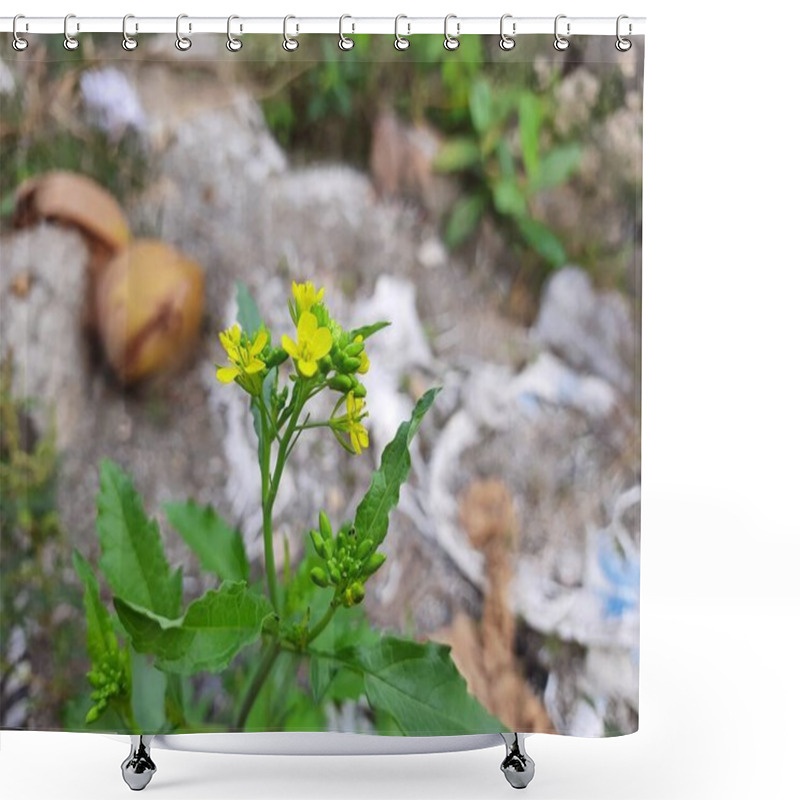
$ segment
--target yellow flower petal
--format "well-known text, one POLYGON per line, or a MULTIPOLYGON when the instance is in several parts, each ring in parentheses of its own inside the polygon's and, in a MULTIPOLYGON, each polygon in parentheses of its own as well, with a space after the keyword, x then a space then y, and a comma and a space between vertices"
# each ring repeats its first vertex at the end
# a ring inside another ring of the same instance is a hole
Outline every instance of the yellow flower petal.
POLYGON ((245 372, 248 374, 256 374, 261 371, 266 367, 265 363, 258 359, 253 359, 245 368, 245 372))
POLYGON ((368 432, 364 426, 360 424, 356 424, 351 427, 350 434, 350 438, 353 449, 357 455, 360 455, 364 449, 368 448, 369 442, 368 432))
POLYGON ((317 360, 322 358, 330 352, 332 345, 332 335, 328 328, 317 328, 311 338, 310 345, 311 356, 317 360))
POLYGON ((236 367, 218 367, 216 374, 217 380, 224 384, 227 384, 233 382, 240 372, 236 367))
POLYGON ((299 372, 306 377, 312 377, 317 371, 317 365, 316 361, 311 361, 299 360, 297 364, 299 372))
POLYGON ((220 342, 223 347, 230 358, 234 359, 238 357, 238 349, 236 344, 227 331, 222 331, 219 335, 220 342))
POLYGON ((267 343, 268 339, 266 330, 262 326, 257 334, 250 349, 253 354, 260 354, 263 350, 267 343))
POLYGON ((289 356, 295 360, 299 358, 299 351, 297 346, 295 342, 288 337, 287 335, 283 335, 281 340, 282 348, 287 352, 289 356))
POLYGON ((318 323, 316 317, 311 313, 306 311, 301 314, 297 325, 298 341, 298 345, 302 348, 304 340, 310 340, 318 328, 318 323))

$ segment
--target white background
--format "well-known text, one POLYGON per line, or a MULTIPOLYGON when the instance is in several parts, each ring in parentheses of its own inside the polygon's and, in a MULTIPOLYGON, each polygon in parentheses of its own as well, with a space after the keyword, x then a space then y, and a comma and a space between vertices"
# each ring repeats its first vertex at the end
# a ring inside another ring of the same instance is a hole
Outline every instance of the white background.
MULTIPOLYGON (((590 741, 541 736, 527 740, 538 770, 528 794, 541 800, 580 799, 796 798, 799 791, 795 766, 800 746, 800 697, 796 641, 800 627, 800 531, 798 346, 800 342, 800 257, 798 253, 798 132, 788 113, 797 105, 795 46, 800 30, 796 4, 733 4, 577 2, 560 5, 511 1, 501 7, 483 0, 392 2, 385 0, 348 0, 347 6, 298 0, 277 5, 238 0, 231 7, 221 0, 81 0, 20 0, 2 13, 112 15, 315 15, 442 15, 641 15, 648 16, 645 91, 643 564, 640 733, 623 739, 590 741)), ((499 769, 501 749, 468 753, 403 757, 287 758, 155 753, 159 771, 147 791, 153 798, 370 798, 486 798, 511 796, 499 769)), ((127 746, 100 736, 3 732, 0 754, 0 794, 12 800, 129 797, 118 770, 127 746)))

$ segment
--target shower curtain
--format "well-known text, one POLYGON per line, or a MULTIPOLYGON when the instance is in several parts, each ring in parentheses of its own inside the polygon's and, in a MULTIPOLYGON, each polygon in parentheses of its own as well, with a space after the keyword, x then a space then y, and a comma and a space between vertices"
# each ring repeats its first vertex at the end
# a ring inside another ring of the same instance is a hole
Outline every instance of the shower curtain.
POLYGON ((443 49, 441 37, 417 36, 401 51, 389 36, 361 35, 344 51, 334 37, 308 36, 290 53, 276 36, 250 36, 236 53, 226 50, 224 37, 202 36, 181 52, 170 35, 143 36, 135 50, 122 50, 118 35, 85 34, 72 52, 55 36, 32 36, 25 52, 0 45, 0 668, 0 728, 139 733, 226 731, 331 731, 421 736, 522 731, 597 737, 630 733, 638 728, 642 76, 644 41, 621 53, 609 37, 575 37, 562 52, 545 36, 522 37, 506 52, 494 36, 463 36, 457 50, 443 49))

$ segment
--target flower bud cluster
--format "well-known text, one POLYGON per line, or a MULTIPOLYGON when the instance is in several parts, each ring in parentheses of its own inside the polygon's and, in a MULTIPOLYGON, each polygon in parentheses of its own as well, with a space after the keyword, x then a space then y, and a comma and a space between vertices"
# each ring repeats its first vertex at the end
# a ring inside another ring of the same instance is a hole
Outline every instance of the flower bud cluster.
POLYGON ((334 602, 339 602, 346 607, 351 607, 362 602, 365 596, 365 581, 382 566, 387 557, 382 553, 376 552, 374 543, 369 539, 359 541, 355 528, 349 525, 342 526, 335 538, 328 518, 323 511, 319 513, 319 530, 311 530, 310 535, 314 549, 319 557, 324 561, 324 565, 312 568, 310 575, 313 582, 322 588, 334 587, 336 591, 334 602))

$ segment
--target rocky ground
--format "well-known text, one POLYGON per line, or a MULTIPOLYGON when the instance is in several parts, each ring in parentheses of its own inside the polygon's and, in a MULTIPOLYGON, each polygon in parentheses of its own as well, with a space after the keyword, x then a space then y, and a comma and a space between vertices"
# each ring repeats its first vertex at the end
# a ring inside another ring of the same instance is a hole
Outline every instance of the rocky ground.
MULTIPOLYGON (((513 644, 519 670, 556 731, 584 735, 631 731, 638 725, 639 423, 637 309, 629 295, 598 287, 579 265, 565 267, 551 277, 529 325, 508 310, 514 281, 494 267, 489 246, 466 259, 446 252, 435 224, 412 203, 379 194, 370 176, 340 163, 292 167, 292 155, 279 149, 247 91, 222 89, 221 78, 208 74, 199 93, 163 64, 139 65, 125 74, 150 162, 144 191, 122 201, 135 233, 159 236, 195 259, 206 271, 207 310, 201 345, 181 374, 135 390, 121 390, 83 327, 87 252, 79 235, 47 224, 4 235, 0 244, 0 342, 17 357, 19 393, 38 398, 34 412, 42 425, 54 413, 60 451, 59 508, 73 545, 92 552, 96 464, 110 456, 132 472, 148 507, 155 515, 166 500, 190 497, 212 504, 244 531, 252 561, 261 559, 258 469, 249 414, 242 393, 215 382, 213 364, 222 358, 215 333, 235 319, 234 282, 241 279, 253 292, 263 316, 280 333, 289 331, 285 302, 291 281, 309 278, 325 286, 328 305, 345 326, 387 318, 393 326, 371 340, 368 385, 372 447, 362 458, 348 457, 330 436, 308 436, 298 448, 286 475, 277 507, 277 537, 288 537, 292 558, 300 554, 304 534, 321 505, 337 520, 351 515, 381 450, 423 389, 435 384, 445 387, 415 446, 413 479, 404 492, 386 544, 387 564, 371 584, 366 606, 375 624, 399 630, 412 621, 418 634, 453 641, 459 615, 481 619, 489 589, 486 552, 470 538, 464 500, 475 485, 498 480, 509 498, 518 531, 509 557, 507 605, 516 629, 513 644)), ((177 536, 167 536, 171 560, 186 564, 187 595, 201 591, 196 564, 177 536)), ((578 106, 593 89, 589 71, 564 88, 564 102, 578 106)), ((555 209, 570 209, 569 194, 552 200, 555 209)), ((624 241, 630 230, 622 223, 613 235, 624 241)))

